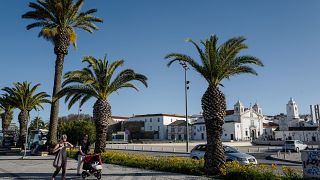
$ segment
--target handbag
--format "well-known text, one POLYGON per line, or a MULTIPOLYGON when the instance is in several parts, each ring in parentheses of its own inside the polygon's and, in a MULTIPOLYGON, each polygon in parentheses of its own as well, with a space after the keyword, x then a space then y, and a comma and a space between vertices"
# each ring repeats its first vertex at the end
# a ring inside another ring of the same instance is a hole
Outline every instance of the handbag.
POLYGON ((57 168, 61 167, 62 163, 62 157, 61 150, 59 150, 55 157, 54 161, 53 162, 53 167, 57 168))

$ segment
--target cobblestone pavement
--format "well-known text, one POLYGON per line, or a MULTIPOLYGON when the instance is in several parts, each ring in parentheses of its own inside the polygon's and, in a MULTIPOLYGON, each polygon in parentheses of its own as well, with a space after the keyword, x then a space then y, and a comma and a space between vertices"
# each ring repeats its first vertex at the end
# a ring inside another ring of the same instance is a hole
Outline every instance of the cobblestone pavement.
MULTIPOLYGON (((52 174, 54 170, 52 166, 52 159, 32 159, 20 160, 11 158, 0 158, 0 179, 24 179, 33 180, 51 179, 52 174)), ((107 164, 103 164, 103 175, 102 179, 119 180, 177 180, 184 179, 188 180, 209 179, 207 178, 178 174, 139 169, 107 164)), ((82 179, 76 175, 76 168, 77 162, 69 158, 67 166, 67 179, 82 179)), ((61 173, 56 178, 56 180, 61 179, 61 173)), ((96 179, 92 176, 86 179, 96 179)))

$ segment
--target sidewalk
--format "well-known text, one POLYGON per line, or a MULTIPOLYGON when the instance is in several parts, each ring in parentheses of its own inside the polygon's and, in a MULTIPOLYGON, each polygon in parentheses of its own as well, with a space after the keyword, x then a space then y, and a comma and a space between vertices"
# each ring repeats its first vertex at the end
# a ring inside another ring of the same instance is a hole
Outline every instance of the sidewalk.
MULTIPOLYGON (((55 169, 52 166, 53 156, 49 156, 41 157, 31 156, 26 159, 22 160, 18 159, 22 156, 0 156, 0 179, 36 179, 34 180, 50 179, 55 169)), ((119 180, 155 180, 159 179, 164 180, 164 179, 175 180, 185 179, 190 180, 204 180, 209 178, 171 173, 166 172, 162 172, 132 168, 114 165, 108 164, 103 164, 103 175, 102 179, 119 180)), ((72 159, 68 159, 67 170, 67 179, 83 179, 76 174, 77 161, 72 159)), ((61 180, 61 173, 55 178, 61 180)), ((93 176, 86 179, 95 179, 93 176)))

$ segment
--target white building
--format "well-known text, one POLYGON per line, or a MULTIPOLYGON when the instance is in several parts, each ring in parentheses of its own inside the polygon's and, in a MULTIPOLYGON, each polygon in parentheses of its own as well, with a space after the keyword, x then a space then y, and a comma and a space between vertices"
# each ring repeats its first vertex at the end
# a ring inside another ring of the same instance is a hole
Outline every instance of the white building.
MULTIPOLYGON (((223 126, 223 130, 222 139, 224 141, 229 141, 233 140, 242 141, 249 140, 257 138, 262 134, 263 130, 263 122, 264 118, 262 114, 262 110, 260 106, 256 103, 253 107, 245 108, 243 104, 239 100, 234 106, 234 110, 227 110, 226 113, 225 122, 223 126)), ((193 124, 192 131, 192 136, 194 140, 206 140, 206 131, 203 117, 201 117, 193 124)))
MULTIPOLYGON (((186 133, 187 135, 186 128, 186 121, 184 120, 176 120, 176 121, 168 125, 168 140, 175 140, 173 141, 180 140, 186 140, 187 138, 186 133)), ((191 128, 191 124, 188 124, 188 129, 189 139, 191 139, 191 132, 192 134, 191 128)))
POLYGON ((255 139, 262 135, 263 129, 263 123, 264 117, 262 114, 262 108, 256 103, 253 107, 247 108, 245 108, 243 104, 239 101, 234 105, 234 110, 232 111, 227 112, 227 116, 225 118, 225 123, 223 127, 223 131, 222 140, 228 141, 231 140, 238 140, 242 141, 255 139))
POLYGON ((140 121, 144 122, 144 131, 151 131, 156 132, 158 133, 158 137, 155 139, 166 140, 168 139, 168 128, 167 126, 173 122, 177 121, 178 120, 185 120, 185 116, 183 116, 172 114, 146 114, 144 115, 136 115, 132 117, 129 118, 128 121, 140 121))
POLYGON ((279 122, 279 129, 275 130, 275 139, 278 140, 292 140, 290 139, 305 141, 320 141, 320 137, 317 125, 314 121, 313 122, 312 115, 304 115, 302 119, 299 114, 299 109, 297 103, 292 99, 294 98, 290 98, 290 99, 287 105, 286 104, 286 109, 287 113, 286 118, 282 118, 279 122))
POLYGON ((202 115, 200 114, 198 115, 193 115, 191 116, 192 122, 191 120, 192 126, 192 130, 191 139, 196 140, 206 140, 207 138, 206 132, 204 119, 202 115))

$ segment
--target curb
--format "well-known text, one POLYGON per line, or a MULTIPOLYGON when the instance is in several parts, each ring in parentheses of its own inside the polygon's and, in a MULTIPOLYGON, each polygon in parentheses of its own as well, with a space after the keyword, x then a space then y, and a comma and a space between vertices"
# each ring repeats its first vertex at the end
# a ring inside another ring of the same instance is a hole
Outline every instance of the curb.
POLYGON ((106 148, 106 150, 110 150, 113 151, 111 150, 120 151, 131 151, 146 152, 150 152, 159 153, 170 154, 168 153, 173 154, 179 154, 190 155, 190 153, 183 152, 179 152, 163 151, 157 151, 145 150, 141 150, 125 149, 114 149, 106 148))
POLYGON ((272 155, 269 156, 265 159, 270 160, 274 160, 286 162, 298 164, 302 164, 303 163, 299 161, 287 160, 279 158, 272 157, 272 155))

